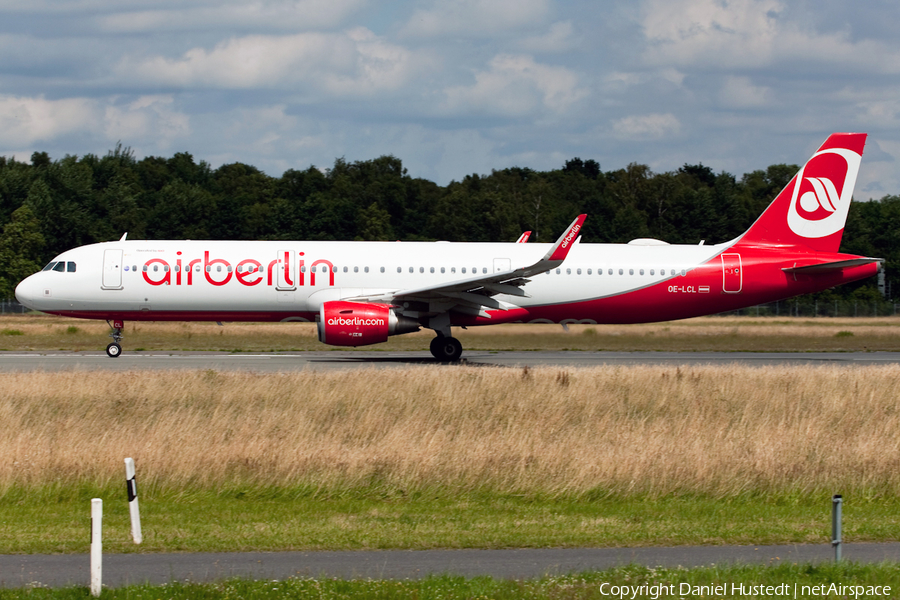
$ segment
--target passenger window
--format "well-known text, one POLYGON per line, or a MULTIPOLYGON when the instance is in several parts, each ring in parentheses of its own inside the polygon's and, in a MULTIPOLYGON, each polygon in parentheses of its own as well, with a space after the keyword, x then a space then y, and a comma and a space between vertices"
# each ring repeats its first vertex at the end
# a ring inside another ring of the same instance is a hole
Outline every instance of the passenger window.
MULTIPOLYGON (((355 265, 353 273, 354 271, 354 273, 358 273, 359 271, 358 266, 356 266, 355 265)), ((345 270, 346 272, 346 267, 345 270)))
POLYGON ((153 271, 156 272, 158 271, 158 265, 154 265, 153 267, 153 271))
POLYGON ((461 270, 461 273, 464 274, 466 273, 466 269, 464 266, 461 270))
POLYGON ((639 274, 643 276, 644 274, 644 269, 640 269, 639 274))
POLYGON ((385 271, 385 267, 381 267, 380 270, 381 273, 384 273, 385 271))
POLYGON ((623 275, 624 274, 624 270, 620 268, 618 272, 619 275, 623 275))
POLYGON ((555 272, 559 275, 560 273, 561 275, 561 269, 559 268, 557 268, 555 272))
POLYGON ((681 272, 681 276, 686 276, 686 270, 683 269, 681 272))
POLYGON ((612 268, 608 269, 608 275, 613 275, 613 269, 612 268))
POLYGON ((485 267, 482 268, 482 273, 485 274, 487 274, 487 268, 485 267))
POLYGON ((344 266, 343 268, 343 272, 346 273, 348 272, 348 267, 344 266))
POLYGON ((634 275, 634 269, 629 269, 629 275, 634 275))
POLYGON ((582 273, 582 271, 579 267, 579 269, 577 269, 576 273, 579 275, 583 274, 582 273))
POLYGON ((572 273, 571 268, 568 268, 566 269, 567 275, 571 275, 572 273))
POLYGON ((441 272, 443 275, 445 272, 445 267, 441 267, 440 273, 441 272))
POLYGON ((398 266, 397 268, 397 272, 400 273, 402 272, 402 268, 398 266))
POLYGON ((200 266, 198 265, 196 265, 194 271, 199 273, 200 271, 200 266))
POLYGON ((44 271, 49 271, 53 269, 57 263, 55 262, 50 262, 41 270, 44 271))
POLYGON ((414 271, 414 267, 409 267, 409 273, 413 273, 414 271))
POLYGON ((64 272, 65 268, 65 262, 61 261, 60 261, 53 267, 53 271, 64 272))
POLYGON ((76 263, 74 262, 66 262, 67 272, 76 272, 76 263))
POLYGON ((592 269, 588 268, 587 271, 587 275, 591 275, 592 273, 592 269))
POLYGON ((449 271, 453 274, 457 273, 456 272, 456 268, 455 267, 451 267, 451 271, 449 271))

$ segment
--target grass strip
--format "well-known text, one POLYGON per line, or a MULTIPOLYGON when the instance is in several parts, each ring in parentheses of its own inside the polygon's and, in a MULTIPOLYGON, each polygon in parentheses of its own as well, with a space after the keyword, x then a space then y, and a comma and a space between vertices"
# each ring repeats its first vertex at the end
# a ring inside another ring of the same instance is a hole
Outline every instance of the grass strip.
MULTIPOLYGON (((570 325, 567 332, 557 325, 537 324, 513 324, 455 330, 454 334, 468 351, 563 350, 586 351, 744 351, 752 352, 865 351, 900 351, 900 316, 871 318, 704 317, 674 322, 622 325, 570 325)), ((329 347, 318 342, 315 323, 227 323, 223 326, 204 322, 126 322, 124 351, 223 351, 232 352, 325 351, 354 352, 354 349, 329 347)), ((102 351, 109 342, 110 328, 103 322, 38 315, 0 315, 0 350, 75 351, 102 351)), ((391 337, 386 343, 358 348, 363 351, 427 351, 434 332, 424 330, 419 333, 391 337)))
MULTIPOLYGON (((128 508, 122 489, 95 490, 80 497, 57 501, 0 501, 0 553, 87 553, 89 549, 90 496, 104 497, 104 550, 111 553, 166 552, 470 548, 610 547, 751 544, 827 543, 830 539, 830 498, 739 498, 731 500, 681 497, 658 499, 631 498, 584 500, 471 494, 441 498, 375 498, 363 491, 326 496, 284 494, 276 498, 199 494, 177 497, 141 496, 141 507, 144 542, 138 547, 130 539, 128 508)), ((845 497, 843 533, 845 542, 896 541, 900 530, 900 500, 845 497)))
MULTIPOLYGON (((235 579, 214 583, 175 583, 164 585, 135 585, 102 591, 101 598, 138 600, 219 599, 315 598, 321 600, 363 598, 387 600, 395 599, 442 600, 489 598, 499 600, 513 599, 554 600, 620 597, 649 599, 702 597, 741 598, 883 598, 896 597, 900 586, 900 564, 861 565, 852 563, 824 564, 788 564, 773 566, 727 566, 703 568, 648 568, 634 565, 614 569, 523 580, 507 580, 488 577, 434 576, 416 580, 355 580, 294 578, 278 581, 254 581, 235 579)), ((25 598, 62 600, 90 598, 88 590, 82 586, 54 590, 41 588, 0 590, 0 600, 25 598)))

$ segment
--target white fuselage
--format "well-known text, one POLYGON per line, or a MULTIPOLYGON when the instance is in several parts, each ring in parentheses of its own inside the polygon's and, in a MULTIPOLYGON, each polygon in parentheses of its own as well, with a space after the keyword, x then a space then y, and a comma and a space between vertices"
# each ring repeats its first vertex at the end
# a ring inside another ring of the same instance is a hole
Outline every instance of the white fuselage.
MULTIPOLYGON (((418 288, 531 265, 548 250, 549 244, 415 242, 312 242, 118 241, 84 246, 59 254, 53 262, 75 263, 74 270, 46 270, 29 277, 16 291, 24 303, 41 311, 71 313, 76 316, 127 314, 129 319, 142 318, 149 320, 188 318, 215 320, 240 320, 242 312, 250 320, 310 320, 325 301, 418 288)), ((528 297, 498 295, 495 299, 515 307, 527 308, 593 300, 620 294, 677 279, 720 253, 726 246, 579 244, 575 245, 561 267, 534 277, 523 288, 528 297)), ((600 323, 602 318, 586 318, 600 323)))

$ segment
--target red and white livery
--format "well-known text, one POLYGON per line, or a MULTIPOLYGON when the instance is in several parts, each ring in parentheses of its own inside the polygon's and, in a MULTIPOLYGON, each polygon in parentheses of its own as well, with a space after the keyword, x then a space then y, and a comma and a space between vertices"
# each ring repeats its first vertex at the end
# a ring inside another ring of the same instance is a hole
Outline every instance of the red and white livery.
POLYGON ((22 304, 47 313, 112 322, 114 342, 107 347, 109 356, 119 356, 123 321, 317 321, 320 341, 336 346, 359 346, 384 342, 390 336, 428 328, 437 332, 430 349, 437 360, 457 361, 463 350, 450 328, 516 322, 539 323, 632 323, 672 320, 727 311, 825 289, 876 274, 880 259, 838 253, 867 134, 832 134, 752 226, 737 239, 717 245, 671 245, 658 240, 642 239, 625 244, 581 244, 579 233, 586 215, 579 215, 555 244, 511 243, 387 242, 125 241, 94 244, 62 252, 41 271, 20 282, 15 294, 22 304))

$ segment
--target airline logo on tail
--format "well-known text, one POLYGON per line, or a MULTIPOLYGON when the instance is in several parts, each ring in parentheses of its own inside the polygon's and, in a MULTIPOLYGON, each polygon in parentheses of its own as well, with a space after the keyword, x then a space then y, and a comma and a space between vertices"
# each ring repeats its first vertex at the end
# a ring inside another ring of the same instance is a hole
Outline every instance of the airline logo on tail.
POLYGON ((799 172, 793 182, 794 186, 787 221, 790 228, 796 235, 806 238, 822 238, 842 230, 845 223, 862 155, 845 148, 829 148, 816 153, 799 172))

